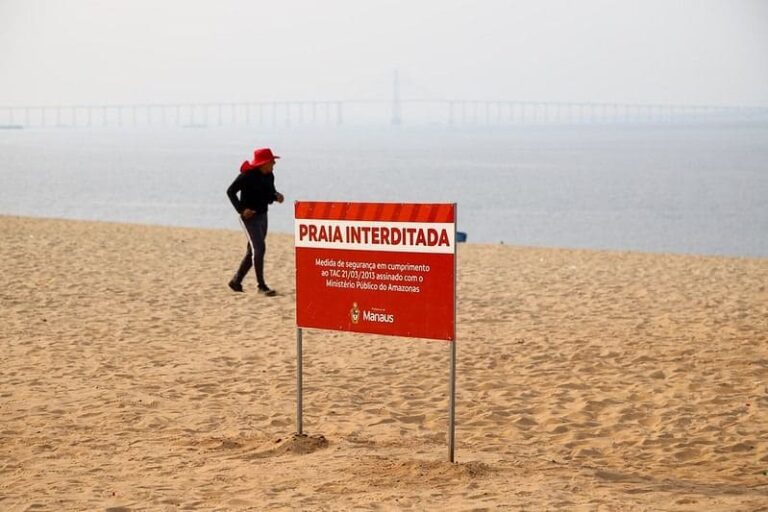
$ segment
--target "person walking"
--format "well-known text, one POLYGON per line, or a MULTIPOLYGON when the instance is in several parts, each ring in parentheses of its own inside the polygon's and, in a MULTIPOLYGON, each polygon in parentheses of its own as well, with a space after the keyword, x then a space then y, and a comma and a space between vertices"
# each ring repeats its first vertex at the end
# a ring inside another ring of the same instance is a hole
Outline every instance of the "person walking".
POLYGON ((228 285, 234 292, 243 292, 242 281, 252 266, 255 270, 258 286, 258 292, 267 296, 273 296, 277 293, 267 285, 264 276, 264 259, 266 248, 265 240, 268 228, 268 205, 276 201, 281 204, 284 200, 284 196, 275 190, 273 169, 276 161, 280 157, 273 154, 270 148, 255 149, 252 161, 243 162, 238 176, 227 189, 227 195, 238 214, 247 238, 247 247, 245 255, 228 285))

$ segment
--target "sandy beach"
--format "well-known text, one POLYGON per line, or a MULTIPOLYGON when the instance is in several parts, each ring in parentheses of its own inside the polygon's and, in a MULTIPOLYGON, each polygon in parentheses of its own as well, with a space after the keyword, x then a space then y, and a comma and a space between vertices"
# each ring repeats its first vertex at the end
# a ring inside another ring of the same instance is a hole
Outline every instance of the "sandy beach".
POLYGON ((0 511, 65 510, 380 510, 747 511, 768 510, 768 260, 464 244, 459 249, 456 464, 447 463, 449 349, 445 342, 318 331, 304 333, 304 427, 307 437, 295 437, 295 297, 292 235, 269 235, 266 273, 278 297, 259 297, 251 274, 241 295, 225 286, 246 245, 240 232, 0 216, 0 349, 0 511))

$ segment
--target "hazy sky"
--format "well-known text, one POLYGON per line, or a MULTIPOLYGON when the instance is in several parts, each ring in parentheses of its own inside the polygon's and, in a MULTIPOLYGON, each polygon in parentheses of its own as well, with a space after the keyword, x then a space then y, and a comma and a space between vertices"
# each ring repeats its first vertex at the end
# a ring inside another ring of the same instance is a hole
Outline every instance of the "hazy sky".
POLYGON ((0 0, 0 105, 101 103, 390 98, 394 71, 399 70, 402 98, 580 101, 699 104, 768 105, 768 0, 251 0, 125 0, 0 0))

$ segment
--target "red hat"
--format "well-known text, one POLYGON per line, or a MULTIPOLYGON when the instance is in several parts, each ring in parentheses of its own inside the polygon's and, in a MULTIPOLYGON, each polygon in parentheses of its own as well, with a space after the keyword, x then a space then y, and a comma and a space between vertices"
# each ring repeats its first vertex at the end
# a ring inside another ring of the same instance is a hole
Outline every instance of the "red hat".
POLYGON ((267 163, 272 162, 280 157, 273 154, 270 148, 262 148, 254 150, 254 156, 252 162, 244 161, 241 167, 241 172, 245 172, 256 168, 267 163))

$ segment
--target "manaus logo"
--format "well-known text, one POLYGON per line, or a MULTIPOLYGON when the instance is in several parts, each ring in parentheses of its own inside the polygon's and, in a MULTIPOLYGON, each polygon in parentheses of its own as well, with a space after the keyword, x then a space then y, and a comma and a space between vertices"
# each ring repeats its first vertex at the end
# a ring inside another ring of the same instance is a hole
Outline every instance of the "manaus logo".
POLYGON ((382 312, 384 310, 373 311, 365 310, 361 311, 357 303, 354 302, 349 312, 349 317, 352 323, 356 325, 360 322, 361 319, 366 322, 394 324, 395 318, 394 314, 382 312))
POLYGON ((381 323, 393 324, 395 322, 395 318, 394 314, 389 313, 363 310, 363 319, 368 322, 381 323))

